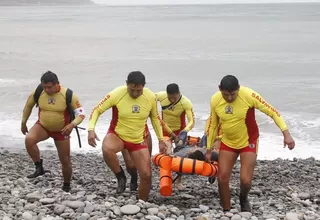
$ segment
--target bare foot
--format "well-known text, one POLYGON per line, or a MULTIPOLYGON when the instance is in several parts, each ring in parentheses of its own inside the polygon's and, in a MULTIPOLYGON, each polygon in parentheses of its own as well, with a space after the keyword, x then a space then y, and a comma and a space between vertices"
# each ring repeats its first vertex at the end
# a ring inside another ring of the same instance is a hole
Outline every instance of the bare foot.
POLYGON ((185 188, 185 186, 181 183, 176 183, 175 185, 178 190, 184 190, 185 188))
POLYGON ((179 140, 176 145, 177 146, 182 146, 183 144, 183 140, 179 140))

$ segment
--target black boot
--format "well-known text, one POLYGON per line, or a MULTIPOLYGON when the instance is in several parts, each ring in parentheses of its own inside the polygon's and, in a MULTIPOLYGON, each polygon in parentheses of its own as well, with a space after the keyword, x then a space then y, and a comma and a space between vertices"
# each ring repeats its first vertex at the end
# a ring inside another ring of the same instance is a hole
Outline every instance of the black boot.
POLYGON ((121 166, 120 167, 121 171, 115 174, 117 178, 118 185, 116 191, 116 193, 123 193, 125 191, 126 187, 127 180, 124 172, 121 166))
MULTIPOLYGON (((214 161, 218 161, 218 153, 216 151, 212 151, 211 156, 211 161, 213 162, 214 161)), ((209 183, 212 184, 215 182, 216 178, 217 177, 209 177, 208 180, 209 183)))
POLYGON ((132 191, 136 191, 138 187, 138 183, 137 182, 138 180, 137 169, 135 168, 132 169, 129 169, 128 172, 131 176, 130 187, 131 192, 132 191))
POLYGON ((42 165, 43 160, 41 158, 40 161, 34 163, 36 168, 35 167, 35 172, 32 174, 27 176, 27 178, 35 178, 41 175, 44 175, 45 173, 45 172, 42 165))
POLYGON ((239 200, 240 199, 241 212, 251 212, 251 206, 247 196, 244 196, 240 194, 239 200))
POLYGON ((208 177, 208 181, 211 185, 212 184, 215 182, 216 178, 217 177, 208 177))
POLYGON ((66 192, 70 192, 71 189, 70 184, 71 183, 63 183, 62 190, 66 192))

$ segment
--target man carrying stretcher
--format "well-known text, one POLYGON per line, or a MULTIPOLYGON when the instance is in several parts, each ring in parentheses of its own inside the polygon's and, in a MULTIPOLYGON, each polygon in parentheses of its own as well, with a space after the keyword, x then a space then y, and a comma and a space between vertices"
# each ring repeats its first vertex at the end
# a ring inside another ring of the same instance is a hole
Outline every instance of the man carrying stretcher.
MULTIPOLYGON (((179 86, 175 83, 167 84, 166 91, 155 93, 157 101, 159 101, 161 108, 161 112, 162 118, 161 122, 163 129, 163 135, 169 137, 176 142, 178 146, 182 147, 187 137, 187 133, 194 127, 195 121, 192 102, 185 96, 180 93, 179 86), (188 123, 185 122, 187 117, 188 123)), ((181 182, 181 176, 177 178, 176 186, 179 190, 184 188, 181 182)))

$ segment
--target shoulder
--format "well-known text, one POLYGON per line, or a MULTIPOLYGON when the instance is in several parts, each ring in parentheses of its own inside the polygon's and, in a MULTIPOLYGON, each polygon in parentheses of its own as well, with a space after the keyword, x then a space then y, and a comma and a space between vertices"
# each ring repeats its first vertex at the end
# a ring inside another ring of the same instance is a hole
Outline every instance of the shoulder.
POLYGON ((166 91, 161 91, 156 93, 155 92, 156 98, 160 101, 161 101, 166 98, 167 98, 167 94, 166 91))
POLYGON ((222 95, 220 91, 218 91, 213 95, 212 96, 210 102, 210 104, 211 108, 215 108, 220 104, 224 102, 225 102, 222 95))
POLYGON ((121 86, 117 87, 108 93, 108 95, 116 97, 121 97, 127 93, 128 92, 127 90, 127 86, 123 85, 125 86, 121 86))
POLYGON ((156 97, 156 95, 148 88, 144 87, 143 91, 143 95, 148 98, 151 99, 155 99, 156 97))
POLYGON ((190 99, 183 95, 182 96, 181 101, 183 105, 191 106, 192 108, 192 103, 190 99))
POLYGON ((242 98, 246 99, 251 98, 255 98, 258 93, 252 89, 248 87, 242 86, 241 85, 239 91, 238 95, 242 98))
POLYGON ((222 95, 220 91, 217 91, 217 92, 213 94, 211 98, 211 102, 220 102, 218 101, 222 100, 223 96, 222 98, 222 95))
POLYGON ((66 96, 66 93, 68 88, 61 86, 60 87, 60 91, 59 92, 64 96, 66 96))

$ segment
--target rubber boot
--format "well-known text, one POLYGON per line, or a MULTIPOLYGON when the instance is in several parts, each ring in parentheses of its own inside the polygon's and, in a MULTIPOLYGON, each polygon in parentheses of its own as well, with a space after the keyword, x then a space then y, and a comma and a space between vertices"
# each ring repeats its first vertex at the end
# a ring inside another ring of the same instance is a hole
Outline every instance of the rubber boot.
POLYGON ((124 172, 121 166, 120 167, 121 171, 115 174, 117 179, 118 185, 116 191, 116 193, 123 193, 125 191, 126 187, 127 180, 124 172))
POLYGON ((71 189, 70 184, 71 183, 63 183, 62 190, 66 192, 70 192, 71 189))
POLYGON ((249 203, 248 197, 244 196, 240 194, 239 198, 240 200, 241 213, 242 212, 251 212, 251 208, 250 201, 249 203))
POLYGON ((34 173, 27 176, 27 178, 35 178, 41 175, 44 175, 45 173, 45 172, 42 165, 43 161, 41 158, 40 161, 34 163, 35 165, 35 171, 34 173))
POLYGON ((136 168, 131 168, 133 169, 128 169, 128 173, 129 173, 131 177, 130 186, 130 190, 132 191, 136 191, 138 187, 138 182, 137 184, 138 179, 137 170, 136 168))

